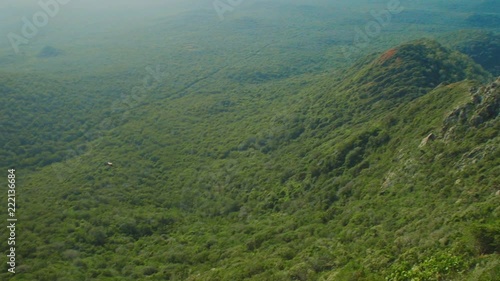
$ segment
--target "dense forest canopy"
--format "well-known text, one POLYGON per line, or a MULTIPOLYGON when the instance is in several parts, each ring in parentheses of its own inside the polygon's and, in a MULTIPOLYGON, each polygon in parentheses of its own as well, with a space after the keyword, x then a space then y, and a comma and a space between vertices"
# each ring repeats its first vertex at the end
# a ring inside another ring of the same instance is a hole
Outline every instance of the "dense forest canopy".
POLYGON ((319 1, 250 0, 238 1, 76 1, 48 0, 37 3, 25 0, 0 2, 0 167, 11 191, 4 192, 4 218, 8 218, 7 203, 15 197, 15 219, 3 227, 1 280, 414 280, 496 280, 500 274, 500 124, 499 11, 495 0, 407 1, 319 1))

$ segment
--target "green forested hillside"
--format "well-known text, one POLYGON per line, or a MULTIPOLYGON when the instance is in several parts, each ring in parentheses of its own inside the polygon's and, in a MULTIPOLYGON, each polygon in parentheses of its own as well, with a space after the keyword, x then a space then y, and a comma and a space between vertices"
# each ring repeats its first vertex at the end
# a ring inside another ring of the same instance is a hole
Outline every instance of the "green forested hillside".
POLYGON ((16 275, 7 274, 6 263, 0 275, 5 280, 492 280, 500 275, 500 191, 500 103, 499 80, 469 57, 431 40, 423 39, 394 46, 386 51, 365 56, 349 68, 310 75, 297 71, 293 75, 249 74, 242 68, 225 79, 235 82, 223 89, 217 84, 207 82, 177 94, 160 83, 147 90, 155 93, 151 99, 132 101, 122 110, 108 110, 113 96, 105 96, 90 109, 88 103, 64 103, 64 98, 69 98, 61 81, 61 92, 42 91, 44 83, 25 88, 16 84, 13 74, 2 75, 2 91, 31 99, 31 88, 39 89, 40 104, 51 104, 60 119, 68 119, 67 128, 44 130, 53 120, 33 116, 28 128, 37 128, 44 145, 39 148, 34 138, 13 137, 16 132, 7 130, 7 138, 21 142, 7 145, 20 150, 2 155, 2 167, 21 157, 17 174, 19 230, 16 275), (43 147, 67 147, 68 154, 50 158, 43 147), (89 128, 74 136, 63 133, 77 127, 89 128), (57 101, 75 108, 62 107, 57 101))
POLYGON ((15 163, 17 168, 30 170, 69 158, 74 156, 72 152, 83 150, 86 142, 96 138, 97 132, 117 124, 102 125, 102 120, 113 108, 114 100, 120 97, 124 91, 129 89, 131 83, 125 82, 130 75, 123 73, 112 75, 101 75, 99 79, 113 79, 114 84, 97 85, 92 81, 95 77, 78 78, 69 76, 62 79, 45 75, 35 74, 24 74, 4 72, 0 74, 1 99, 3 108, 2 113, 0 142, 4 148, 0 150, 0 166, 4 169, 15 163))

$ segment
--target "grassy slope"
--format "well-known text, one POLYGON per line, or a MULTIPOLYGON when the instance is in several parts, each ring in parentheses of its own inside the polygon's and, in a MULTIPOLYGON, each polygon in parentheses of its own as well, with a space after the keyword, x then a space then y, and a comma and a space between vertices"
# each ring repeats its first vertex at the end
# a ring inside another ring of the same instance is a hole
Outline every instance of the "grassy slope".
POLYGON ((463 125, 448 135, 443 122, 454 108, 470 101, 469 88, 479 84, 463 78, 486 78, 485 73, 468 59, 427 40, 399 46, 394 57, 385 53, 357 65, 342 78, 301 76, 255 85, 250 83, 224 93, 210 95, 210 83, 204 83, 203 91, 162 99, 158 103, 129 110, 127 115, 110 116, 125 121, 88 144, 83 155, 45 168, 19 180, 24 192, 19 194, 20 225, 19 272, 12 280, 147 280, 243 280, 315 280, 383 280, 384 276, 413 275, 418 277, 442 275, 452 277, 462 271, 473 279, 498 272, 498 256, 476 246, 487 225, 498 231, 498 198, 493 195, 498 189, 498 119, 493 119, 477 127, 463 125), (427 81, 435 74, 424 71, 432 59, 447 61, 446 73, 436 81, 427 81), (436 139, 420 149, 418 144, 432 131, 436 139), (112 168, 102 165, 107 160, 115 162, 112 168), (453 83, 436 87, 441 82, 453 83))

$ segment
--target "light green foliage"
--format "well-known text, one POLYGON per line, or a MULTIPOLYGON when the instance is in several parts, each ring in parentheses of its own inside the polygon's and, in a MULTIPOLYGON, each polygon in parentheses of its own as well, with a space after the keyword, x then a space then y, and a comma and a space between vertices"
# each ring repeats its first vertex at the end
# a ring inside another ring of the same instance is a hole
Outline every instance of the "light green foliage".
POLYGON ((395 281, 402 280, 446 280, 451 276, 456 276, 468 269, 469 264, 467 262, 464 258, 447 253, 439 253, 438 255, 430 257, 417 264, 411 264, 403 262, 393 267, 392 272, 386 279, 395 281))

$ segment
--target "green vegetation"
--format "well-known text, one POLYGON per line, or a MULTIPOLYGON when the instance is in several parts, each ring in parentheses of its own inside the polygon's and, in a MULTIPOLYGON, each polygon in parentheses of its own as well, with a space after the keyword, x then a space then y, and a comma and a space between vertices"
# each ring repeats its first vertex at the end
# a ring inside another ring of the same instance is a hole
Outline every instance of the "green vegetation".
MULTIPOLYGON (((183 31, 174 31, 176 42, 149 37, 165 27, 151 27, 151 34, 137 33, 146 51, 163 46, 170 56, 169 65, 161 65, 157 78, 142 67, 129 70, 125 64, 108 68, 80 55, 85 51, 62 44, 34 45, 27 56, 15 62, 19 71, 3 69, 0 76, 0 103, 10 110, 1 110, 0 169, 16 164, 18 232, 16 246, 17 274, 7 273, 7 263, 1 265, 0 280, 395 280, 495 280, 500 273, 500 118, 500 79, 495 79, 497 64, 488 63, 496 33, 485 32, 473 43, 444 36, 438 42, 427 38, 400 42, 400 33, 384 34, 369 47, 380 52, 360 55, 355 64, 339 63, 342 43, 349 42, 349 35, 331 43, 321 33, 307 32, 334 22, 324 10, 312 7, 303 10, 283 4, 289 14, 306 23, 292 35, 283 33, 270 15, 254 20, 255 7, 243 17, 235 16, 219 24, 202 45, 193 43, 189 38, 215 28, 201 11, 183 31), (281 41, 270 41, 269 26, 273 26, 281 41), (30 70, 31 61, 44 60, 43 66, 30 70), (226 38, 224 54, 217 39, 226 38), (59 69, 65 59, 70 72, 59 69), (308 36, 310 45, 303 45, 301 36, 308 36), (258 35, 264 39, 251 44, 258 35)), ((122 46, 110 53, 110 62, 130 55, 130 49, 122 46)), ((186 14, 167 21, 167 27, 186 23, 186 14)), ((163 52, 152 51, 150 61, 165 61, 163 52)), ((133 64, 143 59, 130 56, 133 64)))
POLYGON ((469 267, 463 258, 447 254, 440 254, 439 256, 427 258, 427 259, 420 263, 412 265, 405 263, 396 265, 394 271, 385 280, 443 280, 447 277, 449 278, 450 276, 457 277, 456 273, 461 273, 469 267))
POLYGON ((476 30, 472 30, 468 31, 463 31, 459 33, 454 33, 447 36, 446 41, 451 47, 471 57, 475 62, 479 64, 485 69, 489 71, 496 76, 500 76, 500 67, 497 62, 500 60, 500 35, 496 35, 491 32, 479 32, 476 30))

